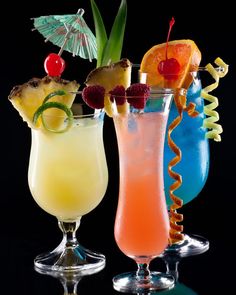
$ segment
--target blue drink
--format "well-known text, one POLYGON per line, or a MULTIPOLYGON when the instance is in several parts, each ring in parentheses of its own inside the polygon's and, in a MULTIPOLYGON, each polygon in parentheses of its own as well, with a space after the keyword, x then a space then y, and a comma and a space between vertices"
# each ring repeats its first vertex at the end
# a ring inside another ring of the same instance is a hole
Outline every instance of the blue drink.
MULTIPOLYGON (((182 186, 173 193, 182 199, 185 205, 197 196, 204 186, 208 176, 209 166, 209 141, 205 138, 206 128, 203 128, 203 121, 205 117, 203 109, 204 107, 204 101, 201 97, 201 82, 198 76, 194 80, 187 93, 187 103, 192 102, 196 104, 196 109, 200 114, 194 118, 189 117, 185 111, 184 113, 182 122, 173 131, 171 135, 172 138, 182 152, 182 159, 172 170, 182 175, 182 186)), ((167 142, 167 135, 166 133, 164 152, 164 175, 165 193, 168 207, 173 203, 169 196, 169 187, 175 181, 168 175, 168 165, 170 161, 175 155, 170 149, 167 142)), ((177 110, 175 105, 173 102, 169 113, 168 126, 178 115, 177 110)))

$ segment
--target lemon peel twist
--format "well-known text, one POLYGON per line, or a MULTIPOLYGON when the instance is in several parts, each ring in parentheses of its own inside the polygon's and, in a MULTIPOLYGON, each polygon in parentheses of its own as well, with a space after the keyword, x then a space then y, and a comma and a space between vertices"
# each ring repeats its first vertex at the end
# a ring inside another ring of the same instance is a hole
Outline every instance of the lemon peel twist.
POLYGON ((208 71, 215 81, 215 82, 209 85, 202 89, 201 94, 202 98, 210 102, 209 104, 204 107, 204 113, 207 117, 204 119, 203 123, 203 127, 207 128, 208 130, 206 133, 206 138, 214 139, 214 140, 218 142, 222 140, 220 135, 223 131, 222 127, 219 123, 215 123, 219 120, 219 113, 215 110, 219 104, 218 99, 217 97, 210 94, 208 93, 211 92, 218 87, 220 78, 224 77, 228 72, 228 66, 222 59, 218 57, 214 62, 220 68, 214 68, 210 63, 206 65, 205 69, 208 71))
POLYGON ((178 189, 182 184, 182 176, 176 172, 171 169, 180 162, 182 158, 182 154, 181 150, 175 143, 171 137, 173 131, 181 122, 183 118, 183 112, 186 111, 190 117, 195 117, 199 114, 195 109, 195 104, 190 102, 186 107, 186 95, 178 93, 174 96, 174 101, 178 112, 178 116, 171 122, 168 128, 168 144, 170 148, 175 154, 175 155, 171 160, 168 165, 168 172, 170 176, 175 180, 174 182, 170 187, 169 191, 170 197, 173 203, 170 207, 170 222, 169 243, 171 244, 179 242, 184 239, 183 230, 183 225, 177 224, 183 221, 183 214, 178 213, 177 210, 183 206, 183 200, 174 194, 174 191, 178 189))

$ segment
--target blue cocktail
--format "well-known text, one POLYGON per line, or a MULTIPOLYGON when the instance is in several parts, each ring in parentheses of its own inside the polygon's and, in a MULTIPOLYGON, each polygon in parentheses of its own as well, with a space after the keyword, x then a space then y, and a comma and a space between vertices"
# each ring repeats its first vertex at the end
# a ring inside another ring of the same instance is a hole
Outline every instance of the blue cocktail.
MULTIPOLYGON (((182 184, 180 188, 175 191, 175 194, 181 198, 185 204, 189 202, 196 197, 197 197, 204 186, 208 176, 209 166, 209 141, 205 136, 207 129, 203 127, 204 113, 204 101, 201 97, 201 80, 196 76, 187 93, 187 103, 192 102, 196 104, 196 109, 199 113, 198 117, 192 118, 184 111, 182 123, 172 132, 171 136, 174 141, 181 150, 182 152, 182 160, 172 169, 182 176, 182 184)), ((166 135, 164 155, 164 171, 165 191, 168 207, 172 202, 169 196, 169 186, 173 183, 173 179, 169 176, 167 168, 170 161, 175 155, 170 149, 167 142, 167 135, 166 135)), ((178 115, 176 107, 174 103, 172 103, 171 110, 169 115, 168 124, 170 124, 178 115)))
MULTIPOLYGON (((173 171, 179 173, 182 177, 182 184, 178 189, 174 191, 174 194, 183 200, 183 205, 189 202, 197 196, 205 185, 208 176, 209 168, 209 141, 205 136, 207 129, 203 127, 203 121, 205 117, 204 112, 204 101, 201 97, 201 93, 202 87, 198 72, 193 74, 194 79, 187 93, 187 103, 191 102, 196 104, 196 109, 200 114, 194 118, 188 116, 187 112, 184 112, 182 122, 172 132, 171 136, 175 143, 180 149, 182 153, 182 159, 177 165, 173 167, 173 171)), ((185 234, 185 237, 183 241, 172 245, 167 248, 165 252, 176 252, 183 257, 186 256, 199 254, 205 252, 209 247, 209 242, 203 237, 193 235, 189 236, 185 234)), ((170 185, 175 181, 168 175, 168 165, 170 161, 175 155, 171 150, 167 142, 167 134, 166 136, 164 154, 164 173, 165 193, 168 207, 173 203, 169 196, 170 185)), ((168 125, 178 116, 178 112, 174 103, 172 103, 170 114, 169 113, 168 125)))

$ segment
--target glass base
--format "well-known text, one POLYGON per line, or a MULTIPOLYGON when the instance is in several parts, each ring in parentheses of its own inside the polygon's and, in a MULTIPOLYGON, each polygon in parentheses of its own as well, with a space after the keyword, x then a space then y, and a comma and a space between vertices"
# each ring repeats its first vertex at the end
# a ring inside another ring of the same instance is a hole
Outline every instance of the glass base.
POLYGON ((173 288, 175 283, 174 279, 171 275, 165 274, 158 272, 154 271, 149 273, 151 274, 150 279, 141 280, 137 278, 136 272, 131 272, 125 273, 118 275, 113 278, 113 285, 114 289, 121 292, 132 293, 146 293, 150 291, 164 290, 173 288))
POLYGON ((160 257, 163 257, 167 255, 176 255, 180 257, 185 257, 197 255, 201 254, 205 252, 209 249, 209 241, 205 238, 201 236, 192 234, 190 235, 184 234, 184 240, 179 243, 173 244, 167 247, 160 257))
POLYGON ((43 273, 48 274, 51 272, 60 272, 67 273, 71 272, 82 275, 87 275, 95 273, 101 271, 105 266, 105 256, 101 254, 93 252, 89 250, 84 248, 78 244, 74 246, 66 247, 64 243, 61 243, 54 251, 42 254, 37 256, 34 261, 35 269, 43 273))

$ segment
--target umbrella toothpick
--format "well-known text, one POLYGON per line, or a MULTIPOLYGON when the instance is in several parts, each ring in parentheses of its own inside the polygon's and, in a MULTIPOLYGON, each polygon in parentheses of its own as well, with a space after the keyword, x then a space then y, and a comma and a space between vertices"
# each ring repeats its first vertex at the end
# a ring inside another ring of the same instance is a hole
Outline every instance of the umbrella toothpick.
POLYGON ((83 16, 84 12, 85 12, 84 9, 80 8, 79 8, 77 12, 77 14, 80 14, 78 15, 83 16))
POLYGON ((97 58, 97 47, 96 38, 92 32, 87 25, 85 21, 82 16, 84 15, 85 9, 79 8, 76 14, 64 15, 54 15, 42 16, 37 18, 33 18, 34 24, 34 30, 38 30, 45 38, 45 42, 49 41, 56 45, 60 48, 58 55, 61 56, 62 52, 65 51, 71 52, 73 56, 79 56, 90 61, 97 58))
POLYGON ((60 57, 62 53, 63 52, 66 45, 70 38, 71 33, 72 29, 72 25, 69 30, 68 27, 65 25, 67 32, 65 36, 64 41, 62 45, 58 54, 60 57))

